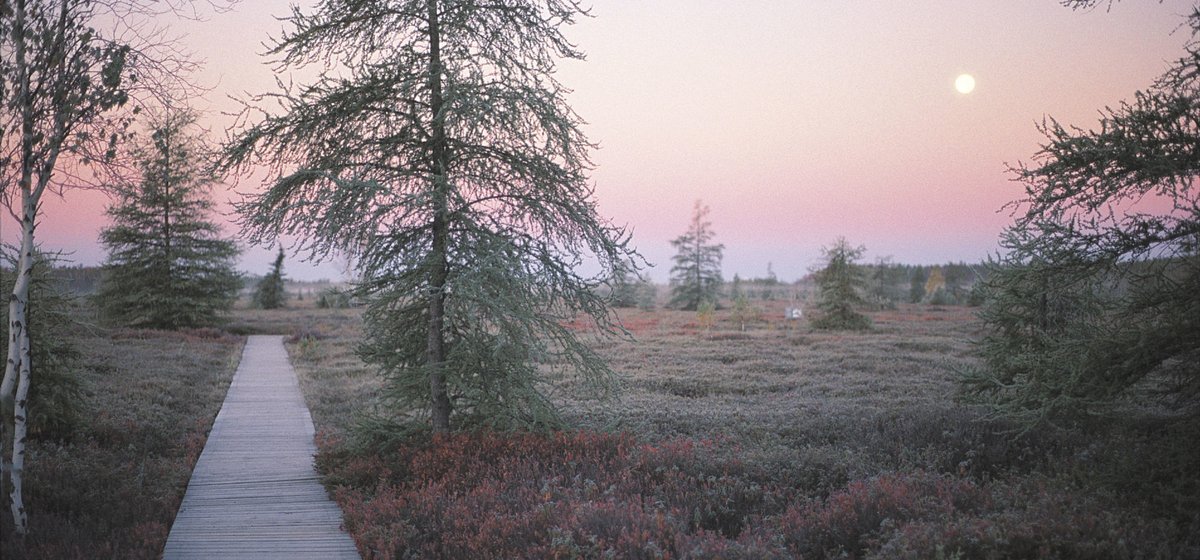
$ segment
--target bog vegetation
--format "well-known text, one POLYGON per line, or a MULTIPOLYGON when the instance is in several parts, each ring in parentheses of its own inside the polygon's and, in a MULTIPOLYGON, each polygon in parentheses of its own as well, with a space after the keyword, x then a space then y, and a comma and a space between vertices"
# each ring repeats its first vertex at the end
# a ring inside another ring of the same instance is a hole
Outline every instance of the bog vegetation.
MULTIPOLYGON (((381 382, 353 351, 360 324, 354 311, 297 314, 307 332, 289 345, 320 434, 318 464, 365 558, 571 558, 1079 558, 1185 558, 1200 551, 1200 486, 1193 474, 1200 461, 1177 443, 1196 428, 1149 400, 1129 404, 1124 416, 1022 433, 1021 423, 987 418, 987 409, 957 400, 959 371, 976 364, 973 342, 984 327, 968 307, 898 304, 895 310, 867 311, 874 325, 870 331, 828 331, 782 319, 788 298, 759 301, 763 319, 742 329, 732 306, 716 311, 712 327, 701 326, 696 312, 627 309, 622 316, 637 342, 596 339, 591 344, 625 378, 620 400, 600 403, 574 396, 587 388, 567 378, 557 380, 557 401, 574 430, 549 432, 466 431, 446 436, 414 434, 390 439, 369 428, 381 382)), ((290 328, 284 316, 261 314, 245 319, 256 328, 290 328)))
MULTIPOLYGON (((1104 111, 1097 131, 1046 122, 1044 149, 1012 171, 1027 189, 1002 240, 1006 252, 985 267, 861 264, 864 249, 838 239, 815 275, 795 284, 737 277, 723 293, 722 251, 699 201, 687 231, 676 239, 669 298, 661 302, 625 232, 597 215, 589 181, 591 145, 554 75, 556 60, 583 58, 562 30, 587 12, 573 0, 403 3, 325 0, 309 12, 297 7, 271 51, 282 68, 317 68, 313 82, 253 98, 217 163, 220 171, 272 170, 269 187, 240 206, 244 234, 258 244, 291 235, 314 257, 340 252, 353 258, 359 282, 284 310, 283 254, 225 331, 192 329, 217 322, 236 294, 235 245, 203 217, 215 171, 187 112, 155 112, 145 140, 130 142, 139 81, 183 66, 96 34, 96 9, 125 5, 64 0, 61 4, 21 3, 0 7, 3 107, 3 201, 21 225, 21 243, 4 272, 9 333, 0 403, 3 414, 3 488, 11 514, 0 520, 4 557, 156 557, 231 371, 242 332, 285 332, 320 433, 318 464, 364 557, 593 558, 1167 558, 1200 556, 1200 458, 1189 445, 1200 430, 1200 201, 1196 190, 1200 49, 1194 41, 1173 68, 1132 101, 1104 111), (33 234, 43 193, 68 185, 54 180, 62 154, 87 177, 115 178, 114 224, 102 234, 111 255, 94 301, 75 299, 60 278, 92 283, 93 272, 54 271, 33 234), (579 273, 584 260, 600 267, 594 277, 579 273), (812 309, 811 321, 784 309, 812 309)), ((1200 33, 1200 10, 1187 19, 1194 37, 1200 33)))

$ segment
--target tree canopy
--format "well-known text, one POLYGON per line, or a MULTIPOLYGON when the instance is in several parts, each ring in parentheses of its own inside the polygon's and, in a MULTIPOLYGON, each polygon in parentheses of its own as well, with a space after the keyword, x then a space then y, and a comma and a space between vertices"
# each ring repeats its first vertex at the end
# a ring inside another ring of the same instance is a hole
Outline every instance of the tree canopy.
POLYGON ((612 372, 565 324, 581 314, 594 320, 604 332, 615 332, 611 314, 596 289, 635 256, 625 232, 598 217, 588 179, 590 143, 581 130, 582 121, 566 103, 566 89, 554 78, 557 60, 584 58, 562 31, 586 12, 575 0, 429 0, 413 2, 326 0, 309 13, 294 7, 288 29, 270 50, 284 69, 312 65, 322 70, 315 81, 248 101, 254 107, 268 101, 282 107, 244 128, 227 147, 225 165, 232 168, 264 164, 276 173, 268 188, 242 205, 243 227, 252 240, 271 241, 281 234, 295 234, 314 257, 340 252, 354 257, 362 277, 357 294, 368 302, 363 359, 379 367, 390 382, 387 397, 396 418, 429 418, 435 431, 449 431, 452 410, 464 421, 500 425, 544 425, 557 419, 546 395, 540 363, 603 383, 612 372), (594 277, 579 273, 585 260, 605 271, 594 277))
MULTIPOLYGON (((1069 127, 1049 118, 1039 127, 1047 140, 1030 164, 1018 165, 1013 172, 1025 184, 1025 196, 1011 204, 1015 219, 1001 240, 1006 253, 997 259, 984 285, 986 303, 982 315, 989 330, 981 346, 985 364, 967 376, 968 387, 997 406, 997 410, 1034 423, 1067 414, 1096 413, 1138 386, 1152 387, 1178 405, 1195 408, 1200 396, 1200 193, 1195 185, 1200 168, 1200 47, 1195 38, 1200 31, 1200 10, 1188 18, 1193 37, 1186 54, 1149 88, 1135 94, 1132 100, 1104 110, 1096 129, 1069 127)), ((1095 2, 1070 2, 1084 7, 1095 2)))
POLYGON ((869 318, 856 310, 865 304, 862 294, 868 284, 864 270, 857 263, 865 251, 864 246, 852 246, 843 238, 839 237, 831 246, 822 248, 825 265, 816 275, 818 286, 818 304, 821 314, 811 322, 814 327, 824 329, 837 329, 858 330, 870 328, 871 322, 869 318))
POLYGON ((103 316, 115 323, 134 327, 173 328, 205 326, 217 323, 236 299, 242 280, 233 267, 239 251, 234 241, 221 238, 219 227, 208 217, 212 205, 209 190, 216 178, 211 174, 211 151, 206 148, 204 138, 195 128, 194 115, 186 111, 170 111, 153 120, 148 137, 140 140, 132 151, 139 170, 133 181, 116 187, 117 201, 106 211, 114 223, 102 230, 101 241, 108 251, 104 278, 97 297, 103 316))
POLYGON ((254 304, 263 309, 276 309, 282 307, 286 304, 287 294, 284 281, 283 268, 285 256, 284 251, 281 245, 269 272, 264 276, 257 286, 253 298, 254 304))

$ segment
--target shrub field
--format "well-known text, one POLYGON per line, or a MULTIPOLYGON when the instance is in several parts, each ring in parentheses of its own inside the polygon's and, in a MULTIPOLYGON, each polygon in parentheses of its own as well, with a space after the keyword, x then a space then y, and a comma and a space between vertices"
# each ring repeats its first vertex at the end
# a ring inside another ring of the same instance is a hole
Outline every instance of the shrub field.
POLYGON ((365 437, 355 426, 370 425, 380 381, 353 356, 357 330, 352 310, 306 315, 289 347, 319 431, 319 465, 365 558, 1200 558, 1200 457, 1188 449, 1197 434, 1195 424, 1151 406, 1132 407, 1118 419, 1024 432, 959 401, 956 372, 970 363, 978 324, 967 308, 914 306, 872 314, 873 330, 850 333, 826 332, 782 321, 784 302, 768 302, 746 330, 720 310, 713 325, 686 312, 625 310, 622 318, 636 340, 597 340, 593 342, 624 380, 619 398, 600 402, 579 398, 586 391, 569 379, 556 380, 557 395, 573 429, 550 434, 469 432, 436 438, 417 433, 395 438, 365 437))
POLYGON ((80 355, 74 374, 82 394, 71 417, 79 419, 50 433, 34 434, 27 446, 25 497, 31 530, 23 542, 16 538, 7 506, 0 517, 0 557, 7 559, 154 559, 160 556, 189 479, 237 365, 243 339, 213 329, 177 332, 81 329, 72 336, 80 355))
POLYGON ((79 405, 70 426, 52 423, 30 443, 26 484, 32 532, 23 543, 15 539, 8 516, 0 516, 2 558, 156 558, 160 553, 193 466, 224 395, 246 333, 284 333, 318 430, 317 464, 365 558, 1199 558, 1200 546, 1200 454, 1195 454, 1196 424, 1148 401, 1087 422, 1026 432, 960 400, 955 372, 970 364, 979 326, 969 308, 917 306, 872 313, 873 330, 849 333, 819 331, 783 320, 783 301, 763 301, 753 314, 722 309, 713 317, 667 310, 621 312, 633 340, 590 338, 622 378, 617 398, 594 402, 574 379, 554 379, 555 393, 571 429, 549 433, 465 431, 438 438, 419 431, 380 437, 376 401, 382 380, 355 357, 361 322, 357 309, 240 310, 226 331, 170 332, 99 330, 77 332, 79 405))

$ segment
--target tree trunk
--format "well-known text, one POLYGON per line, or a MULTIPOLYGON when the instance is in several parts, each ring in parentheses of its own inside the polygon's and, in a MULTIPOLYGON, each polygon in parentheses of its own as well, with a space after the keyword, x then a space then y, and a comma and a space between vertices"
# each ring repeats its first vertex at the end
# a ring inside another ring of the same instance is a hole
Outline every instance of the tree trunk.
POLYGON ((8 357, 4 378, 0 386, 0 408, 3 412, 4 422, 4 452, 11 448, 11 457, 4 460, 4 470, 10 483, 9 494, 9 508, 12 514, 16 533, 23 536, 28 530, 28 519, 23 503, 23 475, 27 429, 27 405, 31 368, 31 342, 28 327, 27 312, 34 259, 33 248, 34 213, 37 207, 26 201, 22 225, 23 232, 20 254, 15 272, 14 288, 9 300, 9 334, 8 357))
POLYGON ((3 427, 0 468, 10 485, 8 492, 10 510, 13 516, 16 534, 25 536, 28 526, 22 495, 22 479, 25 453, 26 419, 26 404, 30 374, 30 343, 27 320, 28 297, 32 278, 35 221, 38 199, 44 187, 44 183, 33 189, 34 162, 33 157, 34 117, 29 88, 29 71, 26 58, 25 2, 17 2, 14 7, 14 23, 12 31, 18 88, 18 104, 21 109, 22 138, 20 152, 21 173, 18 186, 21 194, 21 215, 22 237, 17 266, 14 272, 14 287, 9 299, 8 350, 4 376, 0 383, 0 412, 3 416, 3 427))
POLYGON ((432 227, 429 316, 427 347, 427 359, 431 396, 432 428, 435 433, 448 433, 450 429, 450 417, 452 406, 447 392, 444 369, 446 358, 444 323, 446 295, 445 287, 448 276, 448 270, 447 175, 447 156, 441 79, 442 67, 440 59, 440 32, 437 0, 427 0, 430 47, 429 82, 432 117, 432 162, 431 177, 434 193, 434 213, 432 227))

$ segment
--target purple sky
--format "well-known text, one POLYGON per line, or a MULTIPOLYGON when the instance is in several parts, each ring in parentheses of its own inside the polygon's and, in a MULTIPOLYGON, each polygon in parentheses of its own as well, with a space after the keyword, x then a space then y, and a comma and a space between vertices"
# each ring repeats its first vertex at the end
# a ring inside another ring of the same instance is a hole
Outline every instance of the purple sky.
MULTIPOLYGON (((673 252, 668 242, 685 230, 695 198, 707 202, 718 241, 725 244, 724 276, 762 276, 770 262, 779 277, 789 281, 806 273, 820 257, 820 248, 840 236, 868 248, 868 259, 886 256, 907 264, 981 260, 997 249, 997 235, 1010 219, 999 208, 1022 193, 1005 172, 1005 164, 1030 159, 1040 140, 1034 125, 1047 115, 1085 128, 1095 125, 1101 107, 1114 105, 1146 86, 1181 54, 1189 32, 1180 26, 1193 1, 1128 1, 1091 11, 1072 11, 1051 0, 964 2, 957 0, 864 1, 594 0, 593 16, 567 32, 588 54, 588 61, 564 63, 559 78, 572 90, 572 106, 589 122, 586 131, 602 147, 594 156, 596 193, 603 216, 634 229, 634 243, 655 266, 650 275, 665 281, 673 252), (974 74, 978 87, 968 95, 957 93, 953 82, 960 73, 974 74)), ((272 70, 257 55, 268 34, 277 34, 282 25, 271 16, 287 14, 287 0, 245 0, 231 13, 213 15, 203 22, 169 22, 206 66, 197 80, 213 90, 198 105, 211 111, 208 123, 219 134, 229 121, 218 113, 234 108, 226 96, 273 90, 272 70)), ((96 265, 104 257, 95 240, 104 222, 104 196, 94 193, 69 193, 67 201, 47 201, 38 234, 45 247, 72 251, 77 262, 96 265)), ((305 264, 291 258, 285 271, 295 279, 340 278, 345 263, 305 264)), ((258 274, 267 270, 270 249, 247 248, 241 268, 258 274)), ((5 217, 4 241, 15 241, 15 225, 5 217)), ((224 202, 238 195, 224 188, 216 196, 224 202)), ((245 179, 237 190, 259 188, 245 179)))

